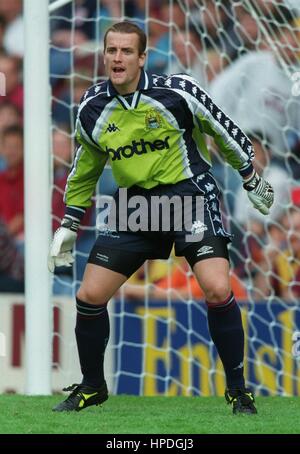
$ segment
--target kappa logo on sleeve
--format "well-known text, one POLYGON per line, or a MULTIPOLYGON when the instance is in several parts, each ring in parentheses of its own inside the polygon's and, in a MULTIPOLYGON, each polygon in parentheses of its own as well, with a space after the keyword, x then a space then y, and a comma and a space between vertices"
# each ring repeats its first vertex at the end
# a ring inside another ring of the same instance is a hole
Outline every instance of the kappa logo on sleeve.
POLYGON ((105 132, 105 133, 109 132, 110 133, 118 131, 120 131, 120 128, 114 123, 109 123, 107 128, 105 132))

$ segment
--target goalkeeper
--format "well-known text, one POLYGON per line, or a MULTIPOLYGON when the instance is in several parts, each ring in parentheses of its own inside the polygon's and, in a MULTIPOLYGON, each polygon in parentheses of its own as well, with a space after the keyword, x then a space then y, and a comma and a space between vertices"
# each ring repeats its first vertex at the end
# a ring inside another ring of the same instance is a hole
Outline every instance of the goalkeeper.
MULTIPOLYGON (((210 172, 210 157, 205 141, 206 134, 213 138, 225 160, 239 172, 250 200, 255 208, 267 216, 273 201, 273 188, 255 172, 251 162, 254 156, 251 143, 235 123, 221 111, 194 79, 186 75, 158 76, 144 72, 146 41, 145 33, 133 23, 121 22, 110 27, 104 36, 104 62, 108 79, 90 88, 83 97, 79 107, 76 132, 79 145, 65 191, 66 211, 60 227, 56 232, 50 250, 48 263, 51 273, 58 266, 70 266, 74 260, 71 252, 76 240, 78 225, 91 201, 97 182, 106 162, 110 162, 115 180, 121 188, 126 188, 128 200, 135 196, 143 197, 150 205, 153 198, 164 196, 171 200, 175 194, 184 204, 186 195, 192 200, 191 209, 194 220, 190 229, 177 229, 173 220, 168 231, 162 228, 163 221, 159 220, 159 229, 147 229, 158 220, 153 217, 139 229, 124 228, 124 222, 130 219, 121 201, 123 214, 117 214, 118 226, 114 231, 108 228, 101 231, 90 254, 81 286, 76 296, 77 318, 75 332, 83 378, 81 383, 64 389, 70 392, 69 396, 55 407, 54 411, 78 411, 89 406, 102 404, 108 397, 103 368, 104 353, 109 337, 108 302, 120 287, 147 259, 168 258, 173 244, 177 255, 186 257, 204 293, 208 310, 208 322, 210 333, 223 364, 227 386, 225 393, 226 401, 232 404, 233 413, 256 413, 253 394, 246 388, 243 373, 244 335, 240 311, 230 287, 228 245, 232 238, 223 228, 219 204, 219 189, 210 172), (204 200, 201 219, 195 215, 199 196, 204 200)), ((114 201, 119 209, 119 195, 118 190, 114 201)))

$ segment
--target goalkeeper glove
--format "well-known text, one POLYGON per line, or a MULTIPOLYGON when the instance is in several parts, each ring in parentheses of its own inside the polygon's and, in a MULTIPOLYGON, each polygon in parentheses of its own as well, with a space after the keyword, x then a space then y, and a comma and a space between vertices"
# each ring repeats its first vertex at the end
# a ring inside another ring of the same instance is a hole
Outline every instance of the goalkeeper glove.
POLYGON ((61 223, 61 227, 56 230, 50 249, 48 257, 48 267, 49 271, 53 273, 56 266, 64 266, 71 267, 74 260, 71 251, 73 247, 77 237, 77 231, 79 226, 80 220, 69 215, 65 215, 61 223))
POLYGON ((254 172, 250 178, 244 181, 243 186, 247 193, 249 199, 254 207, 255 208, 265 215, 269 214, 269 210, 273 204, 274 198, 274 192, 272 186, 254 171, 254 172))

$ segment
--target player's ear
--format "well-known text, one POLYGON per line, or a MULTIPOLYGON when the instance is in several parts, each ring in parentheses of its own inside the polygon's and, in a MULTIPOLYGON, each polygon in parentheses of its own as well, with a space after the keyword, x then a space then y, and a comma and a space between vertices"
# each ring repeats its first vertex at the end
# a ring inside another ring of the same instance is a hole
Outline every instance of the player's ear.
POLYGON ((145 52, 139 55, 139 67, 142 68, 144 67, 146 58, 146 54, 145 52))
POLYGON ((103 60, 105 66, 106 64, 106 53, 107 52, 103 51, 103 60))

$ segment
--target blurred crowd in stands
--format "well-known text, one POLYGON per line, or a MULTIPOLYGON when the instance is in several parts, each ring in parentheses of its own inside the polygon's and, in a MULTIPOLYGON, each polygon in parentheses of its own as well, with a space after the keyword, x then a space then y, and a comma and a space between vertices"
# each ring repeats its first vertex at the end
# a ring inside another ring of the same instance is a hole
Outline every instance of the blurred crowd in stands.
MULTIPOLYGON (((53 229, 57 228, 64 213, 63 192, 75 149, 74 128, 77 106, 87 88, 105 77, 102 59, 102 44, 104 33, 109 26, 125 17, 134 21, 144 29, 148 36, 148 60, 146 69, 157 74, 185 72, 196 78, 217 104, 236 121, 252 140, 256 152, 255 167, 259 173, 263 173, 275 188, 275 204, 269 217, 263 217, 248 204, 239 175, 225 164, 211 140, 210 145, 214 166, 213 171, 222 189, 223 216, 235 238, 231 247, 232 285, 238 299, 263 301, 271 297, 296 301, 300 294, 300 94, 294 96, 292 75, 300 71, 300 3, 292 0, 250 0, 246 2, 234 0, 127 0, 75 0, 51 13, 50 63, 52 96, 52 135, 53 183, 52 207, 53 229)), ((4 74, 6 83, 6 95, 0 98, 0 292, 24 292, 24 244, 23 99, 22 66, 24 55, 22 0, 0 0, 0 73, 4 74)), ((161 299, 201 299, 203 294, 184 260, 172 256, 168 264, 160 260, 147 262, 120 291, 124 298, 139 301, 146 297, 161 299)), ((54 293, 71 293, 81 278, 87 256, 95 238, 96 208, 88 211, 81 228, 76 253, 76 270, 62 270, 55 276, 54 293)), ((106 168, 99 184, 100 193, 112 195, 116 188, 110 169, 106 168)))

